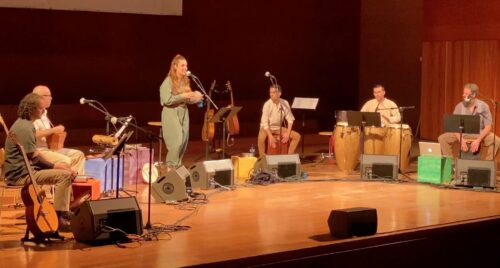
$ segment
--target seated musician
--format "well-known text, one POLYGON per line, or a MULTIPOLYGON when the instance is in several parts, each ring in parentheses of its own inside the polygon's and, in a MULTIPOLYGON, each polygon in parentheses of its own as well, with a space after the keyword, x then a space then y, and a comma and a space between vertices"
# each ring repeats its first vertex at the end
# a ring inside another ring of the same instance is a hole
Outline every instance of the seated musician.
POLYGON ((366 102, 361 108, 361 112, 379 112, 381 116, 381 122, 382 126, 386 126, 390 124, 400 123, 401 117, 396 103, 386 98, 385 97, 385 89, 382 85, 378 84, 373 87, 373 94, 375 98, 366 102))
MULTIPOLYGON (((480 150, 486 150, 486 153, 481 153, 483 160, 492 160, 494 155, 496 156, 500 143, 500 138, 492 133, 492 115, 488 105, 484 102, 478 99, 479 89, 477 85, 473 83, 469 83, 464 85, 463 89, 462 102, 458 103, 455 108, 453 113, 459 115, 479 115, 480 119, 480 133, 475 135, 469 134, 464 134, 462 138, 462 143, 459 148, 464 152, 469 152, 475 153, 480 150), (495 148, 492 147, 495 142, 495 148)), ((459 147, 460 137, 459 133, 444 133, 439 136, 438 140, 440 144, 443 155, 449 156, 453 156, 453 146, 459 147)))
MULTIPOLYGON (((38 94, 30 93, 22 99, 18 108, 18 118, 12 126, 11 130, 16 136, 19 142, 24 148, 28 158, 32 163, 34 180, 41 185, 55 185, 54 207, 59 218, 59 230, 64 231, 70 231, 69 213, 70 197, 72 182, 77 173, 64 162, 54 163, 46 160, 39 152, 36 148, 36 144, 35 129, 33 123, 35 120, 40 119, 44 111, 44 103, 38 94)), ((23 156, 18 146, 8 136, 5 143, 5 151, 6 155, 5 164, 5 176, 7 184, 12 185, 22 185, 27 181, 29 174, 24 161, 23 156)))
POLYGON ((282 91, 280 85, 271 85, 269 91, 270 99, 264 103, 263 107, 259 133, 258 136, 258 145, 259 155, 261 156, 265 155, 265 143, 267 138, 271 147, 275 148, 279 146, 278 142, 285 143, 290 140, 291 140, 288 152, 290 154, 294 153, 297 146, 301 138, 300 134, 292 130, 293 123, 295 119, 293 115, 288 101, 280 98, 282 91), (280 128, 281 130, 281 138, 277 140, 274 135, 280 135, 280 128), (287 127, 282 127, 285 120, 287 123, 287 127))
POLYGON ((64 126, 60 125, 54 126, 47 115, 47 109, 51 106, 52 97, 50 89, 46 86, 42 85, 38 85, 33 89, 33 93, 40 95, 45 111, 40 119, 35 120, 34 124, 36 131, 37 148, 39 149, 44 158, 53 163, 64 162, 77 171, 79 175, 84 175, 85 157, 82 151, 68 148, 62 148, 56 151, 50 150, 48 144, 47 139, 50 135, 63 133, 65 130, 64 126))

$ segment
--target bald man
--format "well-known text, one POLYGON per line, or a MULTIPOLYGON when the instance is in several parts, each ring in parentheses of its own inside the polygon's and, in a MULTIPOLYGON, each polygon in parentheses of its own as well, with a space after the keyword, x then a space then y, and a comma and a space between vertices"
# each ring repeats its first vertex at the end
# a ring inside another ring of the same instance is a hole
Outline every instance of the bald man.
POLYGON ((65 148, 55 151, 49 150, 47 142, 47 137, 53 134, 58 134, 64 132, 65 128, 61 125, 54 126, 47 115, 47 109, 51 106, 52 97, 50 89, 46 86, 42 85, 38 85, 33 89, 33 93, 40 95, 45 110, 41 118, 34 121, 34 125, 36 130, 36 141, 37 147, 45 159, 55 164, 61 162, 66 163, 80 175, 84 175, 85 157, 82 151, 73 149, 65 148))

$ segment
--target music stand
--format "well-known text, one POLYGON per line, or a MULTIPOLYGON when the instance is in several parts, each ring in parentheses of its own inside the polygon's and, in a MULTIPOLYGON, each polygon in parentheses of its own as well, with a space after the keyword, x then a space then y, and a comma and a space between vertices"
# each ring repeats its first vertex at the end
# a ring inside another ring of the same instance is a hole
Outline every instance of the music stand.
POLYGON ((301 154, 304 159, 304 151, 305 137, 304 133, 305 125, 305 113, 308 109, 309 110, 315 111, 317 107, 319 100, 319 98, 311 98, 295 97, 293 101, 292 106, 291 108, 297 110, 302 110, 302 118, 301 133, 302 139, 301 154))
POLYGON ((124 148, 125 144, 131 136, 134 131, 131 130, 120 137, 120 139, 116 145, 104 155, 103 159, 106 161, 111 158, 112 158, 113 154, 117 156, 117 171, 116 190, 116 198, 119 198, 119 192, 120 172, 120 165, 121 155, 124 148))
POLYGON ((364 154, 364 127, 367 126, 377 127, 381 127, 381 124, 380 113, 376 112, 366 112, 352 111, 348 111, 346 112, 347 116, 347 122, 349 126, 359 126, 360 128, 361 136, 360 140, 361 144, 361 154, 364 154))
POLYGON ((460 160, 462 157, 462 149, 461 147, 463 134, 480 134, 480 119, 479 115, 463 115, 449 114, 445 114, 444 121, 444 132, 450 132, 459 133, 460 136, 459 141, 459 148, 460 146, 459 156, 460 160))
POLYGON ((215 123, 222 123, 222 137, 221 141, 223 141, 222 144, 222 159, 226 158, 225 157, 225 144, 224 140, 226 133, 226 123, 225 125, 226 120, 231 118, 237 114, 242 108, 241 106, 233 106, 231 107, 223 107, 218 110, 216 114, 212 117, 211 121, 215 123))

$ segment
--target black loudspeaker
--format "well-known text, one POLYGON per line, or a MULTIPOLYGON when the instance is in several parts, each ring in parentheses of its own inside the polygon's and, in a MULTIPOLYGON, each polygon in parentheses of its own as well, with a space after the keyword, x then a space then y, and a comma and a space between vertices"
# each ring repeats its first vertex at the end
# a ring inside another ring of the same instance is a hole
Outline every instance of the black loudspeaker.
POLYGON ((74 236, 77 241, 85 243, 112 243, 121 240, 126 239, 126 234, 142 234, 142 214, 135 197, 126 198, 108 199, 91 201, 87 201, 82 204, 76 212, 74 217, 71 222, 71 228, 74 236))
POLYGON ((152 195, 156 201, 156 202, 160 203, 176 201, 180 201, 187 200, 188 198, 186 190, 186 184, 189 180, 190 175, 188 170, 184 166, 178 167, 180 168, 170 170, 164 174, 160 174, 158 179, 152 184, 152 195))
POLYGON ((191 177, 191 187, 205 190, 207 189, 214 188, 214 183, 212 183, 212 180, 217 183, 224 186, 230 186, 234 184, 234 172, 232 162, 230 159, 224 159, 220 160, 217 160, 198 162, 194 164, 190 167, 191 177))
POLYGON ((254 171, 257 172, 263 171, 272 173, 283 179, 297 179, 301 177, 301 165, 300 158, 298 154, 285 154, 283 155, 266 155, 261 158, 255 163, 254 167, 254 171))
POLYGON ((328 219, 328 223, 331 235, 335 237, 342 238, 348 238, 354 236, 363 236, 372 235, 377 232, 377 214, 376 209, 360 207, 351 208, 336 210, 332 210, 328 219))
POLYGON ((458 159, 456 169, 456 185, 459 186, 479 187, 494 188, 496 185, 496 161, 474 160, 470 160, 458 159))
POLYGON ((399 156, 395 155, 370 155, 363 154, 361 157, 361 166, 360 170, 361 178, 368 179, 397 179, 399 166, 399 156))

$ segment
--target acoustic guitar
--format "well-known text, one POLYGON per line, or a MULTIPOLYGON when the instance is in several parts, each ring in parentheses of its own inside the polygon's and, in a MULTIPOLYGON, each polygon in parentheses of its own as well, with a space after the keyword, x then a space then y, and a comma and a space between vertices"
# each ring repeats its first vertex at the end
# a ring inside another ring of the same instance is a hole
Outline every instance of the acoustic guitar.
MULTIPOLYGON (((228 120, 226 122, 229 135, 235 135, 239 134, 240 130, 239 121, 236 114, 228 120)), ((233 90, 230 81, 226 81, 226 86, 228 90, 230 93, 231 107, 234 107, 233 90)))
POLYGON ((29 231, 36 237, 42 235, 46 235, 54 233, 58 230, 59 224, 58 217, 54 208, 50 202, 46 198, 44 194, 37 191, 40 188, 34 179, 32 168, 23 146, 19 142, 15 133, 11 131, 10 133, 3 120, 0 115, 0 121, 9 138, 18 146, 22 154, 26 169, 27 167, 29 179, 21 190, 21 197, 25 207, 26 220, 29 231))
MULTIPOLYGON (((202 129, 202 140, 212 142, 215 132, 215 124, 212 120, 213 116, 214 117, 215 113, 214 109, 211 108, 211 103, 209 100, 207 103, 207 109, 205 113, 204 119, 204 123, 202 129)), ((211 86, 209 90, 209 96, 211 99, 212 93, 215 87, 216 81, 217 80, 214 80, 211 85, 211 86)))

